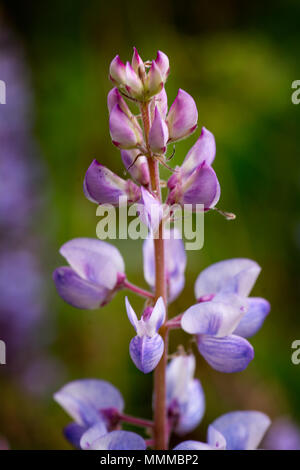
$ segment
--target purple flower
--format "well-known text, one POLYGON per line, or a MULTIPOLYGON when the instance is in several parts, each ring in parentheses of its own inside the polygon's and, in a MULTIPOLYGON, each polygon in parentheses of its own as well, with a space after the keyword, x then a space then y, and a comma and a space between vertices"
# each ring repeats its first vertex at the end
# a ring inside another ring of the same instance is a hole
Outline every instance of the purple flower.
POLYGON ((187 154, 180 168, 181 173, 184 178, 189 177, 197 167, 205 162, 207 165, 211 165, 214 160, 216 152, 216 145, 214 135, 204 127, 202 127, 201 134, 200 136, 192 147, 187 154))
POLYGON ((215 369, 222 372, 238 372, 245 369, 254 356, 253 348, 245 338, 254 335, 261 326, 270 309, 270 305, 265 299, 255 298, 247 298, 260 272, 260 267, 253 261, 246 259, 233 259, 217 263, 204 270, 197 278, 195 286, 196 297, 199 303, 189 308, 183 315, 181 322, 182 328, 189 333, 196 334, 199 351, 209 364, 215 369))
POLYGON ((275 420, 272 424, 265 437, 262 444, 263 449, 272 450, 300 450, 300 430, 297 424, 287 417, 280 417, 275 420))
POLYGON ((86 173, 83 186, 85 195, 89 200, 98 204, 111 204, 118 207, 120 197, 127 197, 129 204, 138 201, 140 198, 141 192, 139 187, 131 180, 124 180, 94 159, 86 173))
POLYGON ((86 449, 95 450, 146 450, 146 444, 143 438, 139 435, 133 432, 125 431, 117 431, 117 430, 105 434, 101 436, 97 435, 95 431, 92 438, 89 442, 84 434, 83 439, 85 438, 86 449))
POLYGON ((112 61, 110 65, 109 74, 110 79, 119 86, 120 85, 124 85, 126 82, 126 68, 124 64, 121 60, 118 54, 112 61))
POLYGON ((261 270, 260 266, 255 262, 249 259, 239 258, 222 261, 214 264, 202 271, 198 277, 195 284, 195 294, 198 301, 204 300, 208 298, 214 301, 220 301, 230 303, 237 301, 243 304, 245 313, 234 332, 234 333, 244 337, 251 337, 260 329, 266 317, 270 310, 270 305, 268 301, 262 298, 248 297, 252 289, 261 270))
POLYGON ((163 119, 157 106, 155 107, 154 118, 150 129, 149 136, 149 143, 151 150, 155 153, 162 154, 166 152, 166 146, 169 138, 168 127, 163 119))
POLYGON ((139 216, 141 220, 149 229, 151 233, 156 233, 163 216, 163 207, 157 198, 152 195, 149 191, 142 187, 141 190, 141 197, 139 211, 139 216))
POLYGON ((193 211, 199 210, 196 205, 203 205, 203 210, 200 206, 200 210, 208 211, 216 205, 220 197, 220 186, 215 172, 212 167, 204 162, 198 166, 189 177, 182 179, 180 175, 176 175, 176 184, 172 178, 170 183, 168 182, 169 187, 173 185, 173 189, 169 193, 167 203, 171 205, 176 204, 184 205, 189 204, 191 205, 193 211))
POLYGON ((109 124, 110 134, 113 142, 117 147, 125 149, 129 149, 134 148, 141 145, 143 141, 142 131, 139 125, 135 119, 131 119, 121 108, 119 104, 116 104, 112 109, 110 113, 109 120, 109 124))
POLYGON ((213 301, 215 302, 205 302, 194 305, 187 310, 182 316, 181 323, 183 330, 191 334, 197 335, 197 341, 199 352, 213 368, 221 372, 231 373, 241 371, 245 369, 254 356, 253 348, 247 340, 239 336, 232 334, 244 314, 239 306, 213 301))
MULTIPOLYGON (((175 300, 184 288, 185 280, 184 274, 186 265, 186 255, 183 242, 179 237, 178 231, 165 229, 164 232, 165 258, 166 273, 169 303, 175 300)), ((153 238, 150 237, 145 240, 143 247, 144 275, 146 281, 153 289, 155 285, 155 272, 154 247, 153 238)))
POLYGON ((93 379, 83 379, 74 381, 67 384, 54 395, 55 399, 74 420, 65 429, 65 435, 70 442, 77 448, 95 450, 143 450, 147 447, 144 441, 139 435, 130 432, 113 430, 118 427, 120 421, 119 416, 122 412, 124 408, 124 402, 121 394, 115 387, 106 381, 93 379))
POLYGON ((167 114, 168 108, 168 100, 165 88, 163 88, 160 93, 155 96, 151 101, 150 106, 151 116, 153 121, 155 110, 157 106, 159 110, 162 117, 165 119, 167 114))
POLYGON ((161 92, 162 89, 169 73, 169 59, 163 52, 158 51, 156 59, 152 61, 149 71, 146 73, 145 65, 138 53, 135 47, 131 63, 127 61, 126 65, 123 63, 118 55, 114 58, 110 65, 110 79, 122 90, 132 98, 139 101, 143 101, 161 92))
POLYGON ((208 428, 207 444, 195 441, 185 441, 175 447, 174 450, 253 450, 257 448, 261 441, 270 424, 270 419, 263 413, 256 411, 237 411, 223 415, 214 421, 208 428))
POLYGON ((101 307, 111 300, 114 294, 121 286, 121 281, 125 279, 124 270, 124 261, 117 248, 105 242, 96 239, 84 238, 76 238, 65 243, 60 249, 60 253, 69 263, 71 267, 60 267, 55 270, 53 276, 56 287, 59 294, 65 301, 75 307, 83 309, 95 309, 101 307))
POLYGON ((197 127, 198 113, 196 105, 194 100, 188 93, 181 89, 179 89, 177 96, 172 105, 170 109, 166 120, 169 130, 169 142, 174 142, 182 139, 188 136, 195 131, 197 127))
POLYGON ((190 432, 201 422, 205 409, 205 399, 203 390, 200 381, 194 378, 195 366, 195 359, 194 355, 181 355, 171 360, 167 367, 167 373, 166 377, 167 383, 167 398, 168 414, 170 422, 173 427, 175 432, 180 435, 190 432))
POLYGON ((155 61, 156 65, 159 67, 160 71, 162 77, 164 82, 165 82, 169 74, 170 70, 169 64, 169 60, 167 55, 161 51, 158 51, 157 54, 155 61))
POLYGON ((203 127, 200 136, 194 145, 187 154, 181 167, 176 167, 175 171, 168 181, 169 193, 167 202, 172 205, 177 203, 182 205, 187 204, 192 204, 195 211, 195 204, 203 204, 205 212, 215 206, 219 200, 220 194, 220 186, 216 175, 211 166, 214 159, 216 150, 215 141, 213 134, 203 127))
POLYGON ((149 185, 150 180, 149 169, 147 159, 147 157, 142 155, 140 151, 136 149, 129 150, 121 150, 121 157, 126 169, 130 174, 134 180, 141 184, 146 186, 149 185))
POLYGON ((165 306, 162 298, 160 297, 153 308, 151 307, 147 307, 139 321, 126 296, 125 303, 128 317, 137 334, 130 342, 130 355, 134 363, 138 369, 145 373, 148 373, 155 369, 162 356, 164 349, 164 343, 162 338, 157 332, 165 320, 165 306))

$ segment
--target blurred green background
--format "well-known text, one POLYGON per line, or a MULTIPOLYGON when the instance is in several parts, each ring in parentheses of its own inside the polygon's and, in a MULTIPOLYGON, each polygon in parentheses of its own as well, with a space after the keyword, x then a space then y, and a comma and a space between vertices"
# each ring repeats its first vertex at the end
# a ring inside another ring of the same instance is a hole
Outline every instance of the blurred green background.
MULTIPOLYGON (((216 135, 217 151, 214 167, 221 183, 222 194, 218 206, 237 215, 236 220, 229 222, 213 211, 205 216, 205 242, 202 251, 188 253, 185 290, 170 308, 170 316, 182 312, 191 302, 195 280, 200 270, 214 262, 231 257, 248 257, 257 261, 263 268, 252 295, 265 297, 271 302, 272 310, 263 327, 251 341, 255 349, 255 359, 243 373, 228 375, 215 372, 198 356, 197 376, 202 380, 207 402, 207 411, 199 428, 188 437, 195 439, 204 439, 208 423, 224 412, 240 409, 259 409, 274 418, 285 414, 300 423, 300 367, 291 363, 291 342, 300 338, 299 298, 300 292, 299 256, 300 242, 300 168, 299 159, 300 137, 300 107, 291 103, 291 81, 299 79, 300 5, 296 0, 271 2, 201 1, 102 2, 93 0, 89 1, 18 2, 11 0, 0 5, 1 15, 23 44, 30 70, 35 103, 35 136, 39 146, 44 173, 39 195, 44 201, 43 211, 34 222, 34 230, 45 241, 41 259, 47 282, 47 314, 42 325, 33 334, 38 337, 50 322, 55 325, 47 350, 64 366, 62 376, 37 398, 23 389, 13 377, 6 374, 4 366, 0 366, 0 432, 15 449, 57 449, 70 448, 62 436, 62 429, 70 420, 52 399, 53 392, 67 381, 85 377, 97 377, 112 381, 125 396, 127 413, 151 417, 152 375, 145 376, 133 366, 127 351, 133 331, 124 311, 124 293, 118 294, 109 305, 98 311, 79 311, 65 304, 57 295, 51 277, 54 268, 65 263, 58 253, 59 247, 70 238, 81 236, 94 237, 97 222, 96 207, 84 198, 82 187, 84 173, 94 157, 122 176, 123 169, 118 150, 112 144, 109 136, 106 97, 111 85, 108 79, 108 68, 111 60, 118 52, 123 60, 130 60, 134 44, 144 59, 154 58, 158 48, 169 55, 171 71, 166 88, 171 104, 180 86, 196 99, 199 113, 199 127, 204 125, 216 135)), ((129 279, 146 287, 142 274, 142 242, 129 241, 113 241, 123 254, 129 279)), ((200 132, 178 144, 173 164, 179 164, 200 132)), ((189 338, 177 332, 171 335, 171 352, 180 344, 187 345, 189 338)), ((130 296, 135 307, 140 309, 144 303, 130 296)))

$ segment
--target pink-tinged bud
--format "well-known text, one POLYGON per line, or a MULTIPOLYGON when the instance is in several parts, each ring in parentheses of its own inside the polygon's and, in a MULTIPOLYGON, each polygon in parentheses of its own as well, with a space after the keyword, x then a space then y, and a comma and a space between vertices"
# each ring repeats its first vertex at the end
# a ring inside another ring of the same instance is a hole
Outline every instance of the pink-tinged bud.
POLYGON ((185 158, 183 163, 181 166, 181 171, 184 176, 185 177, 189 176, 195 169, 198 166, 204 162, 208 165, 211 165, 215 157, 216 152, 216 148, 215 139, 212 133, 203 126, 200 136, 196 142, 193 146, 189 151, 185 158))
POLYGON ((159 67, 164 83, 165 82, 169 74, 170 69, 169 66, 169 61, 168 56, 164 53, 160 51, 158 51, 157 54, 157 56, 155 60, 156 65, 159 67))
POLYGON ((137 49, 134 47, 133 49, 134 51, 131 64, 132 66, 132 67, 139 77, 140 77, 140 74, 144 74, 145 72, 145 68, 143 60, 141 58, 138 53, 137 49))
POLYGON ((112 110, 110 114, 109 121, 110 134, 113 142, 117 147, 125 149, 129 149, 134 148, 141 144, 143 139, 142 133, 141 129, 135 120, 131 120, 124 112, 117 103, 112 110))
POLYGON ((212 167, 203 162, 202 164, 198 166, 188 178, 182 178, 179 173, 177 181, 173 180, 172 189, 168 196, 167 203, 171 205, 176 204, 191 204, 193 211, 197 211, 196 204, 202 204, 205 212, 216 205, 220 196, 220 186, 216 175, 212 167))
POLYGON ((169 111, 166 122, 167 122, 169 130, 169 141, 172 142, 180 140, 188 136, 195 131, 197 127, 198 113, 196 105, 194 100, 188 93, 181 89, 179 89, 177 96, 172 105, 169 111))
POLYGON ((111 80, 118 85, 120 85, 125 84, 126 80, 126 68, 124 64, 121 60, 118 54, 112 61, 110 65, 109 75, 111 80))
POLYGON ((110 113, 116 104, 118 104, 123 112, 129 116, 127 117, 129 117, 133 116, 127 104, 123 98, 117 87, 115 87, 109 91, 107 98, 107 104, 109 112, 110 113))
POLYGON ((157 106, 160 112, 161 116, 165 119, 167 114, 168 108, 167 94, 166 93, 165 88, 163 88, 160 93, 155 96, 151 101, 150 108, 152 121, 154 118, 154 114, 156 106, 157 106))
POLYGON ((121 157, 126 169, 134 179, 142 185, 148 185, 150 181, 149 171, 147 159, 145 156, 138 156, 141 151, 134 149, 131 150, 121 150, 121 157))
POLYGON ((169 136, 168 127, 165 122, 162 118, 159 111, 158 107, 155 107, 154 118, 149 134, 149 143, 151 150, 155 153, 162 154, 166 152, 166 147, 169 136))
POLYGON ((98 204, 111 204, 118 207, 120 197, 126 196, 129 203, 133 203, 139 200, 141 195, 140 188, 135 183, 130 180, 124 180, 107 168, 99 163, 97 160, 94 160, 88 169, 85 176, 84 183, 84 192, 87 198, 91 201, 98 204))
POLYGON ((152 64, 147 76, 146 84, 146 88, 147 96, 150 97, 155 95, 161 92, 164 83, 162 75, 160 69, 154 60, 153 62, 152 60, 152 64))
POLYGON ((127 62, 126 65, 126 81, 125 86, 127 91, 133 98, 140 99, 143 97, 144 89, 143 84, 141 80, 129 62, 127 62))

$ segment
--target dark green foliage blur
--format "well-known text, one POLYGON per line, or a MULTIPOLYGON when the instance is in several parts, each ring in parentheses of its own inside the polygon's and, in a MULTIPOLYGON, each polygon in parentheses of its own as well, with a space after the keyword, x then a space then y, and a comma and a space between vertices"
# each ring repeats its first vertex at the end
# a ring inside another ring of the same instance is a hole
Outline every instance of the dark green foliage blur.
MULTIPOLYGON (((112 381, 125 396, 127 413, 151 417, 152 375, 144 376, 133 366, 128 353, 128 345, 133 333, 124 309, 124 292, 120 293, 109 305, 98 311, 79 311, 65 304, 57 295, 51 277, 54 268, 64 263, 58 252, 59 247, 70 238, 81 236, 94 237, 97 222, 96 206, 85 199, 82 189, 83 176, 92 159, 96 158, 121 176, 124 169, 118 152, 109 139, 106 97, 111 85, 108 79, 108 68, 111 60, 118 52, 123 60, 130 60, 134 44, 144 59, 154 58, 158 48, 170 57, 171 72, 166 87, 171 104, 180 86, 195 98, 199 112, 199 128, 204 125, 215 134, 217 153, 214 167, 221 183, 221 198, 218 206, 237 215, 236 220, 229 222, 213 211, 205 216, 205 244, 200 252, 189 252, 185 289, 177 301, 170 306, 170 315, 177 315, 192 303, 194 282, 201 269, 216 261, 234 257, 248 257, 257 261, 263 268, 252 295, 266 297, 271 302, 272 310, 262 329, 251 341, 255 349, 255 359, 244 373, 225 375, 214 371, 198 356, 197 375, 202 381, 207 401, 207 410, 201 426, 188 438, 204 439, 208 423, 224 412, 241 409, 258 409, 272 416, 288 415, 300 423, 300 367, 291 363, 291 342, 300 338, 300 167, 299 160, 300 138, 300 107, 291 103, 291 82, 300 78, 299 62, 300 48, 300 4, 295 0, 271 2, 242 2, 231 0, 226 2, 153 0, 149 2, 133 1, 125 2, 83 1, 19 2, 11 0, 2 4, 0 10, 25 46, 31 72, 36 104, 36 134, 46 172, 41 198, 47 201, 43 217, 35 222, 37 229, 46 242, 43 264, 48 277, 49 302, 48 309, 56 324, 53 341, 49 345, 50 353, 62 361, 66 371, 64 381, 86 377, 97 377, 112 381)), ((70 448, 62 436, 62 429, 70 419, 52 400, 53 388, 37 400, 22 390, 13 379, 4 378, 0 367, 0 434, 5 435, 13 448, 70 448)), ((129 279, 143 286, 141 241, 113 241, 123 254, 129 279)), ((180 164, 199 132, 178 145, 172 165, 180 164)), ((171 352, 180 344, 191 348, 189 337, 176 332, 171 337, 171 352)), ((134 306, 138 309, 144 304, 129 293, 134 306)))

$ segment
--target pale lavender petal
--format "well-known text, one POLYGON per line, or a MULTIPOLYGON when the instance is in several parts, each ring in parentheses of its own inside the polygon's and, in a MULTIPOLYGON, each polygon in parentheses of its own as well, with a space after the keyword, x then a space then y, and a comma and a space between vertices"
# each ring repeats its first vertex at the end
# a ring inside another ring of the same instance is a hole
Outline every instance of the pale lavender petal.
POLYGON ((117 206, 119 203, 119 197, 127 197, 127 182, 107 168, 99 163, 97 160, 93 160, 86 173, 84 181, 84 193, 89 200, 98 204, 111 204, 117 206))
POLYGON ((126 65, 126 86, 125 84, 128 93, 133 97, 138 99, 143 97, 143 93, 144 89, 143 84, 141 80, 129 62, 127 62, 126 65))
POLYGON ((124 403, 122 396, 118 390, 112 385, 106 381, 93 379, 84 379, 71 382, 67 384, 54 394, 54 398, 71 417, 79 424, 83 426, 92 426, 103 419, 100 411, 110 408, 114 408, 121 412, 123 411, 124 403))
POLYGON ((206 335, 199 335, 197 339, 199 351, 212 368, 220 372, 229 373, 239 372, 245 369, 254 357, 254 350, 250 343, 245 339, 239 336, 231 335, 222 338, 206 335))
POLYGON ((196 281, 195 288, 195 294, 197 299, 205 295, 214 294, 221 291, 232 292, 244 296, 248 296, 259 274, 261 269, 257 263, 249 259, 241 258, 236 258, 223 261, 213 264, 201 272, 196 281))
POLYGON ((131 63, 132 67, 137 74, 139 74, 139 72, 145 72, 144 62, 143 61, 138 53, 137 49, 134 46, 133 48, 134 52, 133 53, 132 61, 131 63))
POLYGON ((192 353, 188 355, 180 355, 174 358, 168 363, 167 368, 166 376, 167 392, 167 402, 169 406, 174 399, 178 402, 187 402, 189 398, 189 393, 188 388, 190 383, 193 379, 195 371, 196 364, 195 357, 192 353))
POLYGON ((157 94, 161 92, 162 89, 164 84, 164 80, 162 76, 160 68, 158 66, 155 61, 152 61, 152 64, 148 73, 146 83, 147 95, 150 97, 157 94))
POLYGON ((127 104, 123 98, 117 87, 115 87, 109 91, 107 98, 107 104, 109 112, 109 114, 117 103, 125 114, 126 113, 129 117, 131 114, 131 112, 127 104))
POLYGON ((300 430, 298 424, 293 421, 287 416, 282 417, 278 418, 273 422, 264 439, 262 445, 262 449, 273 450, 300 450, 300 430))
POLYGON ((141 187, 141 198, 139 206, 139 216, 142 222, 149 228, 151 232, 155 233, 157 231, 160 222, 163 216, 163 207, 159 200, 155 197, 147 190, 143 187, 141 187))
POLYGON ((146 374, 150 372, 155 369, 161 358, 163 354, 164 348, 164 343, 162 338, 158 333, 152 337, 144 336, 136 336, 131 340, 129 349, 131 358, 136 366, 139 370, 146 374))
POLYGON ((185 441, 177 445, 173 450, 215 450, 215 448, 205 443, 199 442, 200 441, 187 440, 189 441, 185 441))
POLYGON ((112 431, 93 442, 90 450, 146 450, 146 444, 143 438, 137 434, 132 432, 126 431, 112 431))
POLYGON ((118 249, 112 245, 106 242, 100 240, 87 238, 76 238, 65 243, 60 249, 60 254, 65 258, 76 273, 85 280, 92 282, 108 289, 113 289, 116 285, 118 277, 118 273, 124 273, 125 268, 123 259, 118 249))
POLYGON ((194 100, 188 93, 181 89, 179 89, 177 96, 170 109, 167 118, 167 122, 169 130, 169 137, 170 142, 181 140, 191 134, 197 128, 198 114, 197 108, 194 100))
POLYGON ((226 448, 226 440, 222 433, 221 433, 211 425, 208 427, 207 438, 208 444, 218 450, 225 450, 226 448))
POLYGON ((156 106, 158 107, 162 117, 165 119, 167 114, 168 108, 168 101, 167 94, 165 90, 165 88, 163 88, 159 94, 158 94, 151 100, 150 107, 152 119, 153 119, 156 106))
POLYGON ((251 297, 247 299, 248 301, 248 309, 246 313, 242 318, 237 327, 234 331, 234 334, 244 337, 250 337, 254 335, 261 328, 266 317, 270 311, 270 303, 266 300, 262 298, 257 298, 251 297))
MULTIPOLYGON (((168 285, 169 301, 175 300, 182 290, 185 282, 184 275, 186 264, 186 255, 183 242, 179 235, 177 230, 165 230, 164 237, 166 267, 167 283, 168 285)), ((147 283, 153 288, 155 284, 155 272, 154 251, 153 240, 150 236, 144 243, 143 248, 144 276, 147 283)))
POLYGON ((168 139, 169 135, 168 132, 168 128, 166 124, 159 111, 157 106, 154 113, 154 119, 151 126, 149 134, 149 143, 151 150, 155 153, 165 153, 168 139))
POLYGON ((114 82, 118 84, 124 84, 126 80, 126 70, 125 65, 121 60, 118 54, 112 61, 110 65, 109 76, 110 74, 110 79, 114 82))
POLYGON ((229 335, 234 331, 244 314, 240 309, 228 304, 212 301, 214 302, 205 302, 194 305, 187 309, 182 318, 181 323, 183 330, 191 334, 207 335, 211 335, 219 337, 223 337, 229 335))
POLYGON ((110 293, 108 289, 81 278, 71 267, 61 267, 54 270, 53 277, 58 294, 62 297, 64 301, 77 308, 84 309, 97 309, 105 303, 110 293))
POLYGON ((211 165, 215 157, 216 151, 216 146, 215 139, 212 133, 204 127, 202 127, 201 135, 193 146, 189 151, 185 158, 183 163, 181 167, 182 174, 186 177, 190 175, 194 170, 194 169, 200 165, 204 162, 208 165, 211 165))
POLYGON ((102 422, 98 422, 91 427, 82 434, 80 441, 80 448, 84 450, 88 450, 92 447, 94 442, 98 439, 106 434, 107 434, 107 429, 104 423, 102 422))
POLYGON ((163 79, 165 82, 169 74, 170 69, 169 64, 169 59, 167 55, 161 51, 158 51, 157 54, 155 61, 156 64, 159 68, 163 79))
POLYGON ((123 162, 126 169, 134 179, 138 182, 143 185, 148 185, 150 180, 149 169, 147 159, 145 156, 141 156, 139 150, 135 149, 129 150, 121 150, 121 157, 123 162), (138 154, 140 156, 137 158, 138 154))
POLYGON ((226 446, 227 450, 253 450, 257 448, 270 424, 271 423, 269 417, 263 413, 256 411, 235 411, 224 415, 215 420, 212 424, 213 427, 223 435, 226 440, 226 446))
POLYGON ((177 202, 183 204, 192 204, 195 211, 194 206, 197 204, 201 204, 204 206, 204 210, 208 210, 216 205, 220 196, 220 185, 218 179, 214 170, 204 162, 195 169, 188 179, 184 181, 182 199, 177 202))
POLYGON ((141 130, 137 127, 136 123, 129 118, 122 110, 117 103, 112 110, 110 114, 109 121, 110 134, 113 142, 117 147, 127 149, 134 148, 142 142, 142 137, 141 130))
POLYGON ((154 335, 150 332, 158 332, 158 331, 163 323, 164 323, 166 315, 166 311, 164 302, 162 297, 160 297, 157 301, 154 307, 148 320, 147 321, 147 328, 149 328, 149 336, 153 336, 154 335))
POLYGON ((129 320, 133 327, 134 327, 135 331, 137 331, 138 325, 139 322, 135 312, 132 307, 126 295, 125 300, 125 304, 128 317, 129 320))
POLYGON ((187 391, 188 391, 188 399, 184 402, 179 402, 179 417, 178 421, 174 430, 178 435, 182 435, 188 433, 192 431, 198 426, 202 419, 205 411, 205 398, 202 386, 198 379, 194 379, 189 383, 187 391))
POLYGON ((65 437, 76 449, 80 449, 80 441, 82 436, 86 431, 86 427, 78 424, 74 422, 71 423, 65 427, 63 432, 65 437))

